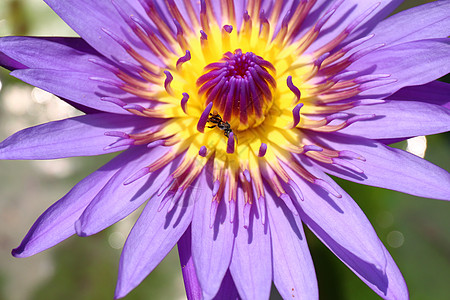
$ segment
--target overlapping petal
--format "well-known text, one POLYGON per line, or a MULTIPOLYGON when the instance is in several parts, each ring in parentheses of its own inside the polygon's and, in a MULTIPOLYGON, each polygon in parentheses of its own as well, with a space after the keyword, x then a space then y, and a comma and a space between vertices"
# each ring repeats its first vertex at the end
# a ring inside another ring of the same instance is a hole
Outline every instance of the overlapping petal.
MULTIPOLYGON (((105 29, 111 32, 123 40, 131 44, 132 46, 145 52, 147 59, 151 60, 156 63, 159 61, 150 52, 145 50, 145 46, 132 32, 120 15, 120 14, 114 6, 111 1, 105 0, 94 1, 84 0, 70 0, 66 1, 46 0, 45 2, 76 32, 89 44, 99 52, 109 59, 129 61, 131 58, 126 51, 117 44, 104 30, 105 29)), ((131 6, 128 1, 120 1, 120 8, 125 11, 130 15, 141 16, 144 12, 142 6, 135 5, 131 6), (140 6, 140 12, 134 10, 140 6)), ((130 2, 138 3, 134 0, 130 2)), ((147 18, 141 18, 143 21, 147 18)))
POLYGON ((203 291, 203 297, 206 299, 212 299, 217 293, 230 264, 234 242, 235 229, 230 221, 229 212, 226 201, 222 201, 218 204, 216 218, 212 220, 211 212, 212 206, 217 204, 207 200, 213 196, 210 194, 211 188, 202 187, 204 196, 203 200, 195 202, 194 214, 192 224, 192 254, 197 276, 203 291))
POLYGON ((332 134, 324 135, 318 134, 314 138, 336 150, 349 150, 359 154, 366 160, 352 160, 352 163, 364 171, 364 174, 358 174, 339 166, 331 165, 319 164, 320 168, 332 175, 348 180, 363 184, 390 189, 422 197, 446 200, 450 200, 450 174, 443 169, 421 158, 403 150, 389 147, 378 142, 360 137, 340 134, 332 134))
POLYGON ((342 197, 334 200, 323 191, 319 191, 316 186, 303 182, 300 185, 305 195, 305 200, 299 203, 298 210, 303 221, 330 250, 337 256, 359 277, 380 296, 386 299, 408 299, 408 292, 405 283, 397 267, 361 210, 348 194, 344 191, 330 178, 313 167, 308 167, 309 171, 319 178, 327 181, 342 197), (334 225, 334 230, 328 227, 334 225))
POLYGON ((17 69, 21 69, 26 68, 26 66, 15 60, 4 54, 0 52, 0 65, 5 68, 11 71, 17 69))
POLYGON ((273 259, 273 280, 281 296, 285 299, 295 298, 296 299, 318 299, 318 293, 317 278, 312 274, 315 274, 313 262, 308 247, 305 235, 303 231, 303 226, 299 216, 293 214, 289 211, 281 200, 271 194, 267 202, 267 206, 271 235, 273 259))
POLYGON ((86 115, 47 123, 33 127, 28 128, 18 132, 0 143, 0 159, 53 159, 67 157, 99 155, 126 149, 130 146, 128 145, 116 148, 105 148, 109 145, 115 142, 117 138, 105 135, 106 132, 111 131, 131 132, 145 130, 151 128, 153 124, 159 123, 157 121, 139 117, 100 113, 101 114, 86 115))
POLYGON ((124 246, 120 260, 118 281, 115 294, 116 298, 123 297, 139 284, 162 260, 172 249, 191 223, 194 207, 193 203, 198 200, 201 194, 196 190, 192 189, 183 195, 178 205, 174 206, 171 211, 167 211, 167 207, 161 211, 157 210, 164 195, 155 196, 149 200, 143 211, 130 233, 124 246))
MULTIPOLYGON (((90 79, 91 74, 82 72, 69 72, 62 70, 38 69, 24 69, 11 72, 11 75, 27 83, 38 87, 60 97, 65 98, 79 104, 105 112, 120 114, 129 114, 127 111, 116 105, 106 101, 101 100, 102 97, 117 97, 121 98, 127 96, 125 92, 116 87, 90 79)), ((111 80, 113 80, 112 75, 109 75, 111 80)))
POLYGON ((192 240, 191 229, 190 225, 185 232, 180 238, 177 244, 181 267, 181 269, 185 285, 186 295, 188 299, 200 299, 202 296, 202 292, 196 273, 192 257, 192 240))
POLYGON ((361 136, 372 139, 400 138, 434 134, 445 132, 450 130, 450 110, 444 107, 432 104, 416 101, 407 101, 389 100, 385 103, 368 106, 359 106, 346 111, 346 113, 357 115, 371 114, 375 114, 376 118, 355 123, 348 127, 340 131, 343 133, 361 136))
POLYGON ((329 21, 324 26, 323 33, 313 45, 308 50, 308 52, 319 48, 335 38, 357 19, 360 22, 355 24, 356 32, 346 39, 347 42, 352 40, 359 36, 362 32, 366 32, 370 30, 381 20, 390 14, 402 1, 400 0, 378 1, 374 0, 362 1, 353 0, 347 1, 337 1, 317 0, 311 12, 306 19, 299 36, 306 32, 318 19, 329 11, 335 10, 329 21), (359 17, 371 9, 376 9, 374 13, 360 20, 359 17))
POLYGON ((269 299, 273 271, 272 264, 272 255, 269 223, 261 224, 261 219, 256 217, 256 208, 252 205, 250 214, 249 225, 246 229, 243 224, 244 216, 244 204, 242 190, 238 193, 239 200, 237 209, 238 213, 238 231, 235 239, 232 258, 230 266, 230 271, 240 296, 245 299, 269 299))
POLYGON ((450 84, 445 82, 437 81, 433 81, 423 85, 415 86, 411 86, 403 88, 387 98, 387 99, 392 100, 396 100, 419 101, 439 105, 444 107, 450 110, 450 100, 448 96, 450 93, 450 84))
POLYGON ((75 228, 74 224, 94 197, 106 184, 121 167, 134 159, 134 152, 126 152, 121 154, 81 181, 76 185, 62 198, 45 211, 36 221, 20 245, 12 251, 13 255, 17 257, 27 257, 33 255, 49 248, 68 238, 75 233, 75 228))
POLYGON ((376 35, 364 46, 373 45, 379 43, 384 43, 389 46, 420 40, 434 38, 447 38, 450 34, 450 19, 448 12, 450 9, 450 2, 444 0, 442 1, 439 0, 424 4, 398 13, 378 23, 375 28, 370 32, 376 35))
POLYGON ((73 37, 64 38, 62 37, 21 37, 10 36, 0 38, 0 51, 5 55, 29 68, 38 69, 67 70, 77 71, 100 75, 109 73, 108 71, 89 61, 93 59, 98 60, 105 61, 105 59, 82 39, 73 37))
POLYGON ((173 171, 179 160, 175 160, 170 164, 141 179, 129 184, 124 184, 127 180, 138 171, 150 164, 168 150, 163 147, 156 147, 151 149, 141 146, 127 151, 134 151, 134 160, 129 162, 125 165, 115 174, 95 197, 75 224, 77 232, 80 236, 92 235, 108 227, 122 219, 135 210, 154 195, 168 176, 170 171, 173 171))
POLYGON ((366 97, 374 96, 378 98, 381 96, 387 96, 406 86, 425 84, 441 77, 450 72, 450 62, 448 58, 450 55, 450 43, 449 39, 430 39, 426 40, 414 41, 395 45, 390 47, 386 47, 368 54, 364 58, 357 61, 348 68, 351 71, 357 71, 363 74, 369 73, 382 74, 390 74, 392 79, 398 80, 396 82, 362 92, 359 96, 366 97))
MULTIPOLYGON (((329 236, 329 240, 339 245, 354 256, 359 258, 362 263, 365 262, 373 265, 380 274, 384 273, 386 265, 386 260, 381 242, 378 238, 371 224, 362 211, 351 197, 329 178, 319 170, 311 166, 306 160, 302 160, 305 166, 311 174, 327 182, 336 191, 342 196, 339 198, 335 197, 320 187, 300 179, 295 173, 288 171, 290 176, 295 180, 304 195, 304 200, 298 202, 300 217, 307 225, 315 223, 322 233, 329 236)), ((296 194, 291 193, 293 198, 296 194)), ((325 244, 329 243, 324 240, 325 244)))

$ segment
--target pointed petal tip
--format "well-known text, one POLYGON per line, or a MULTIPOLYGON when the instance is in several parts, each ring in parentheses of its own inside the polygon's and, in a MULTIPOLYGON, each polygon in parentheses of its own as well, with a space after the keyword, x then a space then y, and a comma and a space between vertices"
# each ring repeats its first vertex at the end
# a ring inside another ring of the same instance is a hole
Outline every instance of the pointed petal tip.
POLYGON ((114 295, 114 299, 119 299, 123 298, 128 295, 128 293, 133 289, 124 289, 123 286, 120 281, 120 277, 117 283, 116 288, 114 295))
POLYGON ((75 229, 77 235, 81 237, 85 237, 89 235, 87 233, 83 231, 82 224, 81 220, 77 220, 74 225, 75 229))
POLYGON ((23 255, 24 249, 25 251, 24 246, 21 245, 19 246, 18 247, 11 250, 11 255, 16 258, 20 258, 27 257, 27 255, 23 255))

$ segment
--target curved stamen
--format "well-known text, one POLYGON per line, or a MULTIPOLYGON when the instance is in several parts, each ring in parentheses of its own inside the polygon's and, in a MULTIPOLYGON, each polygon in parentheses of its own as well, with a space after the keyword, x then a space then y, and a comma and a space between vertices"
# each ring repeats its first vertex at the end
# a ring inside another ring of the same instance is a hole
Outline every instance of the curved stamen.
POLYGON ((258 154, 258 157, 264 157, 266 153, 267 149, 267 144, 263 143, 261 143, 258 154))
POLYGON ((176 65, 177 70, 180 70, 183 63, 184 63, 190 60, 191 59, 191 55, 189 50, 186 50, 186 54, 178 59, 176 65))
POLYGON ((209 103, 203 112, 197 124, 197 130, 202 133, 204 132, 204 129, 208 121, 209 115, 213 105, 213 103, 209 103))
POLYGON ((234 153, 235 149, 235 137, 233 132, 230 132, 229 135, 227 142, 227 148, 226 152, 230 154, 234 153))
POLYGON ((207 152, 207 148, 205 146, 201 146, 199 151, 199 155, 203 157, 206 157, 207 152))
POLYGON ((184 113, 187 114, 187 103, 189 99, 189 94, 185 93, 183 93, 183 97, 180 104, 181 104, 181 107, 184 113))

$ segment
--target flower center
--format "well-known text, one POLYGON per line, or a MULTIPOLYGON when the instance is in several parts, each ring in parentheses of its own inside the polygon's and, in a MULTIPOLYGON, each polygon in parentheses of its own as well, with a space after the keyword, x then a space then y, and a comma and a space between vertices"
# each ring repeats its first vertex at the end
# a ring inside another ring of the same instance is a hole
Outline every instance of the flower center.
POLYGON ((251 52, 243 53, 241 49, 237 49, 233 53, 229 52, 225 53, 222 59, 217 62, 211 63, 204 68, 205 74, 198 78, 197 83, 199 87, 198 93, 204 97, 205 104, 213 103, 213 110, 219 113, 224 121, 229 122, 232 128, 238 130, 243 130, 260 125, 264 120, 266 115, 271 107, 273 102, 272 92, 276 87, 276 82, 274 78, 275 69, 273 65, 269 62, 251 52))

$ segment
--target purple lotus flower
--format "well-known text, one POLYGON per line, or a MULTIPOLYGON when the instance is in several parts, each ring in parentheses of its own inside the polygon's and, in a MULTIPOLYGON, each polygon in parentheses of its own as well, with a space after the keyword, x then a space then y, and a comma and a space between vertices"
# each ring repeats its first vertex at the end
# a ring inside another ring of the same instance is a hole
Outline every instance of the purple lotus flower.
POLYGON ((81 38, 4 37, 0 39, 0 64, 12 70, 11 75, 61 97, 87 114, 26 129, 11 136, 0 144, 0 159, 53 159, 74 156, 89 156, 121 151, 114 159, 84 179, 40 216, 13 255, 17 257, 28 257, 53 246, 74 234, 85 236, 95 234, 122 219, 147 202, 123 248, 115 297, 123 297, 141 282, 159 263, 177 243, 188 297, 192 299, 268 299, 272 280, 283 298, 318 299, 317 283, 302 224, 306 224, 319 239, 377 294, 386 299, 407 299, 408 293, 402 275, 360 208, 327 174, 363 184, 391 189, 418 196, 448 200, 450 196, 450 176, 448 172, 410 153, 386 146, 387 142, 448 131, 450 127, 449 85, 435 80, 449 72, 450 1, 438 1, 408 10, 383 20, 402 1, 248 0, 91 1, 87 0, 46 0, 47 4, 79 34, 81 38))

